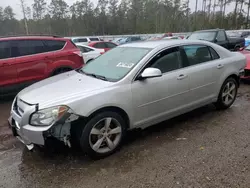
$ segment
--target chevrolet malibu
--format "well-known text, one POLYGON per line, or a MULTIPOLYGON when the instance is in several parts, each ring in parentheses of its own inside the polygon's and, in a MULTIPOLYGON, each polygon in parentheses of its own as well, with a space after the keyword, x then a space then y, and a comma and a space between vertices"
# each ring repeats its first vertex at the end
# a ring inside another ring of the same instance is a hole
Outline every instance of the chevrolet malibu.
POLYGON ((14 99, 9 120, 14 135, 31 150, 35 145, 42 146, 48 145, 50 139, 60 140, 70 147, 74 144, 79 144, 83 151, 91 157, 102 158, 112 154, 120 148, 128 130, 138 128, 142 129, 208 104, 212 103, 219 109, 227 109, 234 103, 239 85, 239 79, 246 65, 246 58, 238 52, 231 52, 215 44, 204 41, 180 40, 166 40, 131 43, 119 46, 100 56, 85 66, 76 70, 53 77, 37 83, 21 91, 14 99))

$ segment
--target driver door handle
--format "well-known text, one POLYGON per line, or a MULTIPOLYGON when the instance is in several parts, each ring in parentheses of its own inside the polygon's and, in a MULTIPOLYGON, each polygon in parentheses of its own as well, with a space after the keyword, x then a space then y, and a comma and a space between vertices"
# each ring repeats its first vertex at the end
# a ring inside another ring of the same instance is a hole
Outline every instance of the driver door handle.
POLYGON ((178 80, 182 80, 188 77, 187 75, 182 74, 178 76, 177 79, 178 80))
POLYGON ((217 64, 217 69, 220 69, 224 67, 224 65, 223 64, 219 64, 218 66, 217 64))

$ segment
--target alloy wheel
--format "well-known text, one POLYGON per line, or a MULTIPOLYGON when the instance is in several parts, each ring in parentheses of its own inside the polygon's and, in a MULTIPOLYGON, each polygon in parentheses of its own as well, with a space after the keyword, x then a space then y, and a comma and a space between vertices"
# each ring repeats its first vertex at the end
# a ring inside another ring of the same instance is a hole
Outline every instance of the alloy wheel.
POLYGON ((224 86, 222 94, 222 100, 225 105, 228 105, 234 101, 236 94, 237 87, 234 82, 230 81, 224 86))
POLYGON ((100 153, 105 153, 109 152, 113 150, 118 146, 122 136, 122 127, 120 123, 114 118, 110 117, 105 117, 107 118, 102 119, 95 124, 91 130, 89 136, 89 143, 91 147, 95 152, 100 153))

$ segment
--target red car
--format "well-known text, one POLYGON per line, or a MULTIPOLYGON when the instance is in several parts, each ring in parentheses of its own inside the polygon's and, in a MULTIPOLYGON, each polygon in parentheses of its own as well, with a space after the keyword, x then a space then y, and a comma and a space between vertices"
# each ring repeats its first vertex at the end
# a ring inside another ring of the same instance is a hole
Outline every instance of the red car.
POLYGON ((245 75, 240 78, 244 80, 249 80, 250 82, 250 46, 246 46, 248 47, 242 48, 240 49, 242 54, 243 54, 245 55, 247 60, 247 64, 245 68, 244 74, 245 75))
POLYGON ((0 38, 0 96, 6 95, 13 94, 17 92, 27 86, 33 83, 52 76, 68 71, 78 68, 83 66, 83 59, 80 50, 74 44, 70 39, 56 37, 50 36, 23 36, 21 37, 10 37, 0 38))
POLYGON ((118 45, 112 42, 98 41, 96 42, 92 42, 88 44, 89 46, 100 49, 104 49, 105 52, 117 46, 118 45))

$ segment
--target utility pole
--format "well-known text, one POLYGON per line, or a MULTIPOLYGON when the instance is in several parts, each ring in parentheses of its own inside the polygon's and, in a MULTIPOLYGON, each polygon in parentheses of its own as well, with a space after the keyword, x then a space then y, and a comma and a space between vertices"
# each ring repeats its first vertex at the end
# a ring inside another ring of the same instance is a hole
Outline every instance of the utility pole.
POLYGON ((25 4, 24 0, 20 0, 21 4, 21 6, 23 14, 24 22, 26 33, 28 36, 29 32, 26 16, 26 11, 25 6, 24 2, 25 4))

